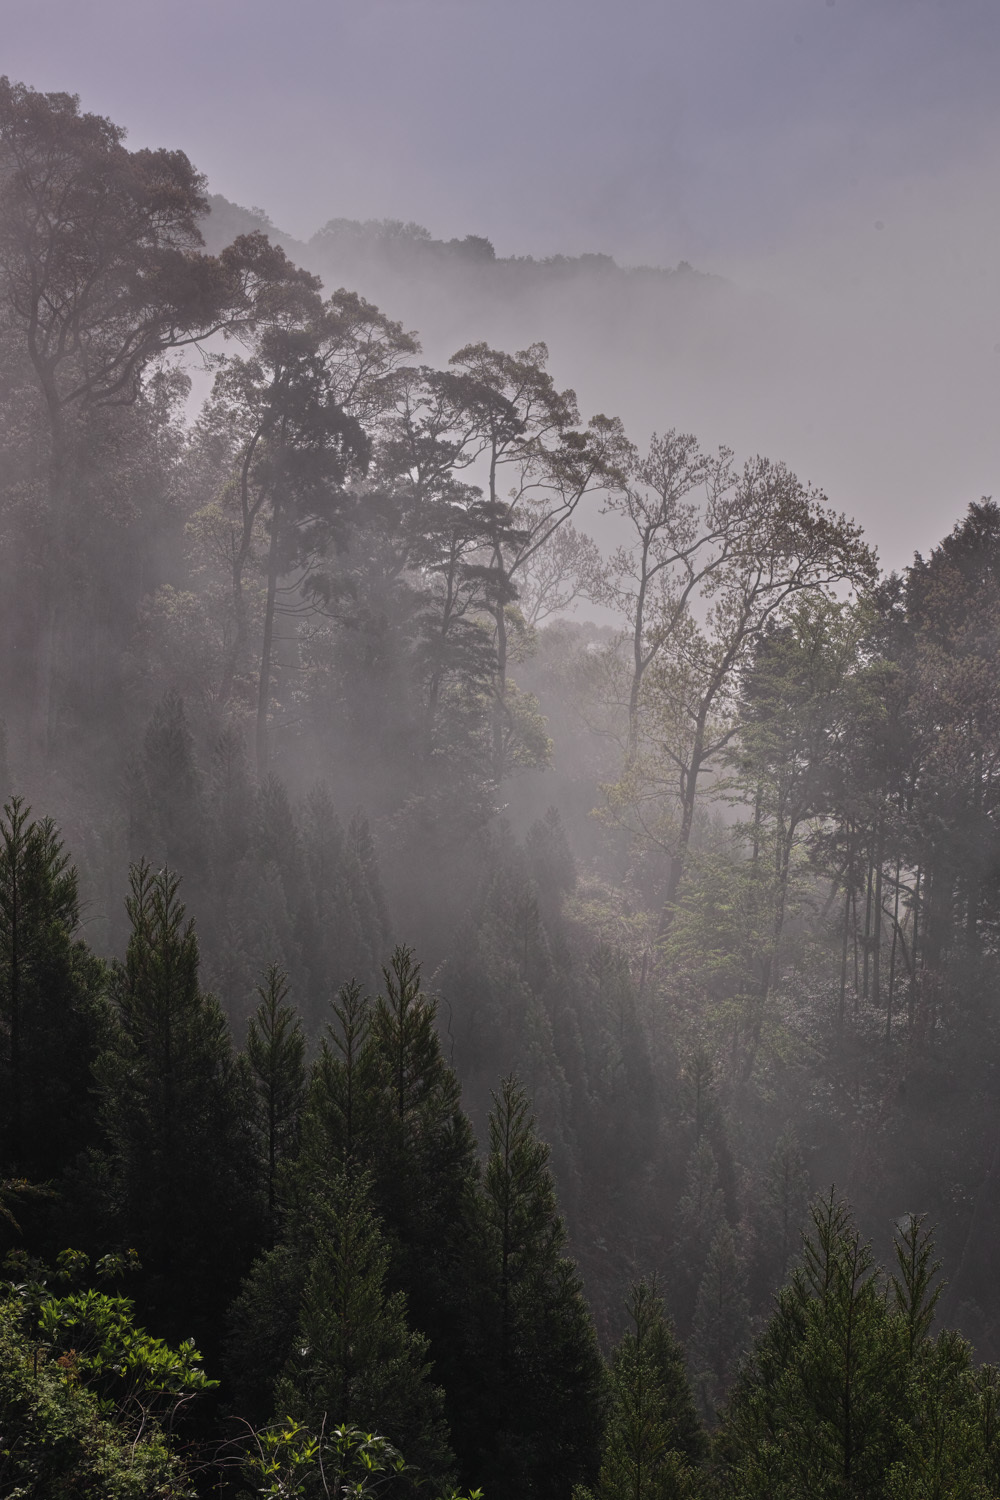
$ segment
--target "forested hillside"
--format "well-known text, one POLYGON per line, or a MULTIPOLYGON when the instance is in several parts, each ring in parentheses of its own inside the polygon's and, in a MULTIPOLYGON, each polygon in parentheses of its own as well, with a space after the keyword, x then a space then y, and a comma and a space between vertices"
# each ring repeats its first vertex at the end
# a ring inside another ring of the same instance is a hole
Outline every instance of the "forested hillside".
POLYGON ((498 262, 487 242, 336 220, 303 248, 217 198, 182 152, 128 149, 113 122, 0 79, 0 1284, 0 1496, 485 1494, 488 1500, 638 1500, 675 1496, 989 1496, 1000 1487, 999 1308, 994 1262, 1000 1226, 1000 506, 975 497, 925 558, 886 576, 861 528, 777 458, 710 448, 670 425, 640 449, 617 414, 587 413, 551 375, 546 345, 469 344, 427 363, 417 333, 370 300, 373 281, 411 274, 472 310, 487 272, 544 300, 558 284, 608 285, 609 306, 645 283, 697 310, 697 272, 626 272, 601 258, 498 262))

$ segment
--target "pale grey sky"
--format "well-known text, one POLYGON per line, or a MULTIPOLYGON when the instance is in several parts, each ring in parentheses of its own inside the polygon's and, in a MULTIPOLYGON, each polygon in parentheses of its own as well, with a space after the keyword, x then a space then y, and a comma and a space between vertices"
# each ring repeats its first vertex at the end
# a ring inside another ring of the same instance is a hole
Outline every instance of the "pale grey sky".
POLYGON ((307 235, 328 215, 418 217, 439 233, 486 232, 505 253, 601 248, 628 259, 704 258, 781 242, 815 203, 833 203, 909 175, 937 172, 994 142, 1000 117, 996 86, 1000 46, 1000 5, 991 0, 280 0, 2 0, 0 68, 40 88, 80 92, 84 105, 128 125, 131 140, 183 146, 227 197, 264 204, 289 231, 307 235))
POLYGON ((264 206, 278 224, 305 237, 331 216, 416 218, 437 235, 488 234, 501 254, 608 251, 621 261, 671 264, 682 258, 729 276, 759 299, 742 327, 715 329, 645 360, 625 400, 620 350, 615 386, 597 348, 587 369, 579 329, 553 360, 587 400, 644 424, 692 426, 707 438, 784 457, 862 520, 892 565, 934 542, 972 498, 1000 489, 1000 90, 1000 2, 991 0, 282 0, 0 0, 0 69, 43 90, 66 89, 128 128, 130 144, 181 146, 227 198, 264 206))

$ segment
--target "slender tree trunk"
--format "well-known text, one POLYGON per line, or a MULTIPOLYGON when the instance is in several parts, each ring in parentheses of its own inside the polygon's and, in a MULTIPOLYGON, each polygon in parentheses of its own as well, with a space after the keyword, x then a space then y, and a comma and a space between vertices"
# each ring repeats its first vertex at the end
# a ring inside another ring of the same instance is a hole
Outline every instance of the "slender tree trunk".
POLYGON ((911 946, 912 963, 907 1003, 907 1013, 908 1035, 912 1037, 914 1023, 918 977, 918 941, 922 936, 922 927, 920 923, 921 899, 922 869, 918 866, 915 884, 913 912, 913 934, 911 946))
POLYGON ((871 964, 872 897, 873 893, 873 871, 872 854, 869 847, 867 868, 866 891, 865 922, 863 942, 863 975, 862 998, 866 1003, 869 998, 870 968, 871 964))
MULTIPOLYGON (((967 945, 974 948, 978 927, 979 911, 981 899, 981 861, 978 850, 974 847, 967 857, 971 866, 968 884, 968 894, 965 929, 967 945)), ((973 826, 977 840, 983 817, 983 759, 981 750, 977 749, 975 757, 975 766, 973 812, 973 826)))
POLYGON ((874 1004, 878 1007, 881 997, 881 957, 882 923, 883 855, 883 828, 881 817, 878 824, 873 902, 872 945, 872 999, 874 1004))
POLYGON ((32 739, 44 765, 49 759, 56 709, 54 679, 59 652, 60 606, 64 604, 67 585, 66 527, 68 523, 70 455, 65 411, 59 392, 53 364, 42 356, 37 340, 37 313, 33 313, 27 336, 29 356, 40 385, 48 417, 50 449, 48 481, 49 516, 46 531, 46 560, 42 614, 37 666, 32 739))
POLYGON ((259 429, 254 435, 247 447, 240 469, 240 495, 241 517, 240 536, 231 561, 231 593, 234 623, 234 637, 225 660, 219 692, 219 705, 226 705, 231 697, 235 677, 247 647, 248 627, 244 585, 245 571, 252 547, 254 526, 261 501, 252 502, 250 492, 250 472, 257 446, 263 434, 259 429))
POLYGON ((49 479, 49 521, 46 540, 47 562, 44 585, 44 598, 38 655, 35 719, 32 737, 44 764, 49 762, 59 708, 55 683, 64 615, 70 593, 66 530, 70 513, 69 494, 70 465, 64 415, 56 401, 50 408, 52 452, 49 479))
MULTIPOLYGON (((498 786, 503 782, 505 771, 505 751, 504 740, 507 716, 506 697, 506 678, 508 658, 508 639, 505 607, 500 601, 495 609, 497 657, 492 720, 492 748, 494 780, 498 786)), ((505 572, 502 557, 498 547, 495 553, 495 563, 503 584, 505 580, 505 572)))
POLYGON ((744 1081, 751 1076, 760 1040, 767 1003, 777 982, 779 971, 779 953, 787 901, 787 894, 790 871, 790 858, 797 824, 791 822, 787 831, 781 830, 779 842, 776 897, 769 948, 765 958, 759 994, 744 1069, 744 1081))
POLYGON ((698 777, 702 768, 705 755, 705 712, 696 721, 695 736, 683 783, 681 824, 677 842, 676 852, 672 858, 663 913, 660 926, 660 936, 664 935, 672 922, 677 897, 686 866, 696 802, 698 777))
POLYGON ((857 1017, 858 1003, 860 984, 857 900, 857 888, 852 884, 851 891, 852 919, 853 959, 853 994, 854 1002, 853 1009, 855 1018, 857 1017))
POLYGON ((255 745, 258 780, 267 774, 269 749, 268 742, 268 723, 271 694, 271 673, 274 621, 278 575, 278 561, 281 520, 280 511, 275 502, 271 522, 271 530, 267 568, 267 589, 258 691, 255 745))
MULTIPOLYGON (((504 595, 506 591, 506 572, 499 535, 495 534, 491 567, 497 574, 499 586, 494 612, 496 631, 496 666, 494 684, 494 699, 492 711, 492 743, 493 777, 497 787, 502 783, 505 771, 504 734, 506 723, 506 681, 508 646, 504 595)), ((496 517, 499 500, 497 489, 497 471, 498 451, 495 438, 491 449, 488 491, 493 516, 496 517)))
POLYGON ((901 861, 897 856, 895 871, 895 887, 893 913, 893 932, 890 955, 887 1003, 886 1028, 886 1046, 891 1042, 891 1030, 893 1014, 897 945, 899 937, 899 912, 901 861))
POLYGON ((643 536, 641 552, 640 577, 633 628, 633 668, 628 707, 628 736, 626 750, 626 769, 634 764, 638 749, 639 725, 639 703, 642 679, 646 663, 643 642, 645 623, 645 602, 648 585, 648 561, 650 538, 648 533, 643 536))
POLYGON ((846 995, 849 947, 849 933, 852 891, 850 881, 850 867, 848 867, 848 882, 845 888, 845 898, 842 937, 842 949, 837 1023, 838 1029, 842 1032, 845 1018, 846 995))
POLYGON ((751 867, 755 873, 759 860, 760 849, 763 787, 759 779, 755 791, 752 842, 752 852, 751 867))
POLYGON ((434 746, 434 737, 441 691, 445 674, 443 658, 455 606, 457 555, 453 552, 450 560, 444 604, 439 634, 441 657, 430 678, 424 717, 423 738, 425 759, 430 760, 434 746))

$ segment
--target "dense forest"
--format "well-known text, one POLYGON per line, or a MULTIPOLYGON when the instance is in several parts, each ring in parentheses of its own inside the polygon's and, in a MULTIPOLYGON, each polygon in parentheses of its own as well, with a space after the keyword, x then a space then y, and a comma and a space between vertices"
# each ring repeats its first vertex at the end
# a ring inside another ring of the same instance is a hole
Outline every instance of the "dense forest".
MULTIPOLYGON (((127 149, 122 129, 77 102, 0 79, 0 1497, 485 1495, 486 1500, 667 1500, 671 1497, 981 1497, 1000 1494, 998 1242, 1000 1231, 1000 506, 974 500, 928 555, 886 576, 858 526, 778 459, 713 450, 669 426, 638 448, 617 415, 584 415, 551 375, 543 342, 512 352, 470 342, 440 365, 423 363, 419 337, 348 284, 372 260, 406 275, 526 277, 535 291, 580 273, 581 261, 498 262, 486 240, 436 241, 414 226, 332 223, 311 243, 323 272, 297 263, 263 216, 215 200, 183 152, 127 149)), ((583 256, 606 284, 698 286, 697 272, 635 273, 583 256)))

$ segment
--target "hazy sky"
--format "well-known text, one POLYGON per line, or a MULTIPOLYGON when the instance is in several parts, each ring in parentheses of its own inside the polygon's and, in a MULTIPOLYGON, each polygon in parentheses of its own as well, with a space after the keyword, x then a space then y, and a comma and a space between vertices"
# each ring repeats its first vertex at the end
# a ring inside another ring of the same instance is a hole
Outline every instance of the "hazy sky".
MULTIPOLYGON (((342 0, 0 0, 0 69, 41 89, 67 89, 129 128, 129 143, 183 146, 217 190, 243 204, 260 204, 290 232, 306 236, 331 216, 416 218, 438 235, 486 233, 501 254, 608 251, 624 262, 690 260, 780 299, 782 334, 762 354, 752 407, 763 447, 802 438, 802 381, 816 379, 815 444, 798 442, 812 477, 864 517, 893 563, 932 540, 966 500, 1000 487, 1000 206, 997 193, 1000 156, 1000 2, 990 0, 342 0), (784 392, 795 390, 793 430, 784 392)), ((754 380, 753 352, 743 349, 738 364, 754 380)))
POLYGON ((133 142, 183 146, 227 197, 267 204, 274 218, 294 233, 309 233, 327 215, 420 217, 438 232, 487 232, 508 252, 600 247, 628 258, 720 254, 781 241, 809 209, 909 175, 939 172, 994 143, 998 118, 996 78, 1000 52, 1000 7, 995 0, 577 0, 73 0, 2 0, 2 67, 39 88, 78 91, 85 105, 127 124, 133 142))

